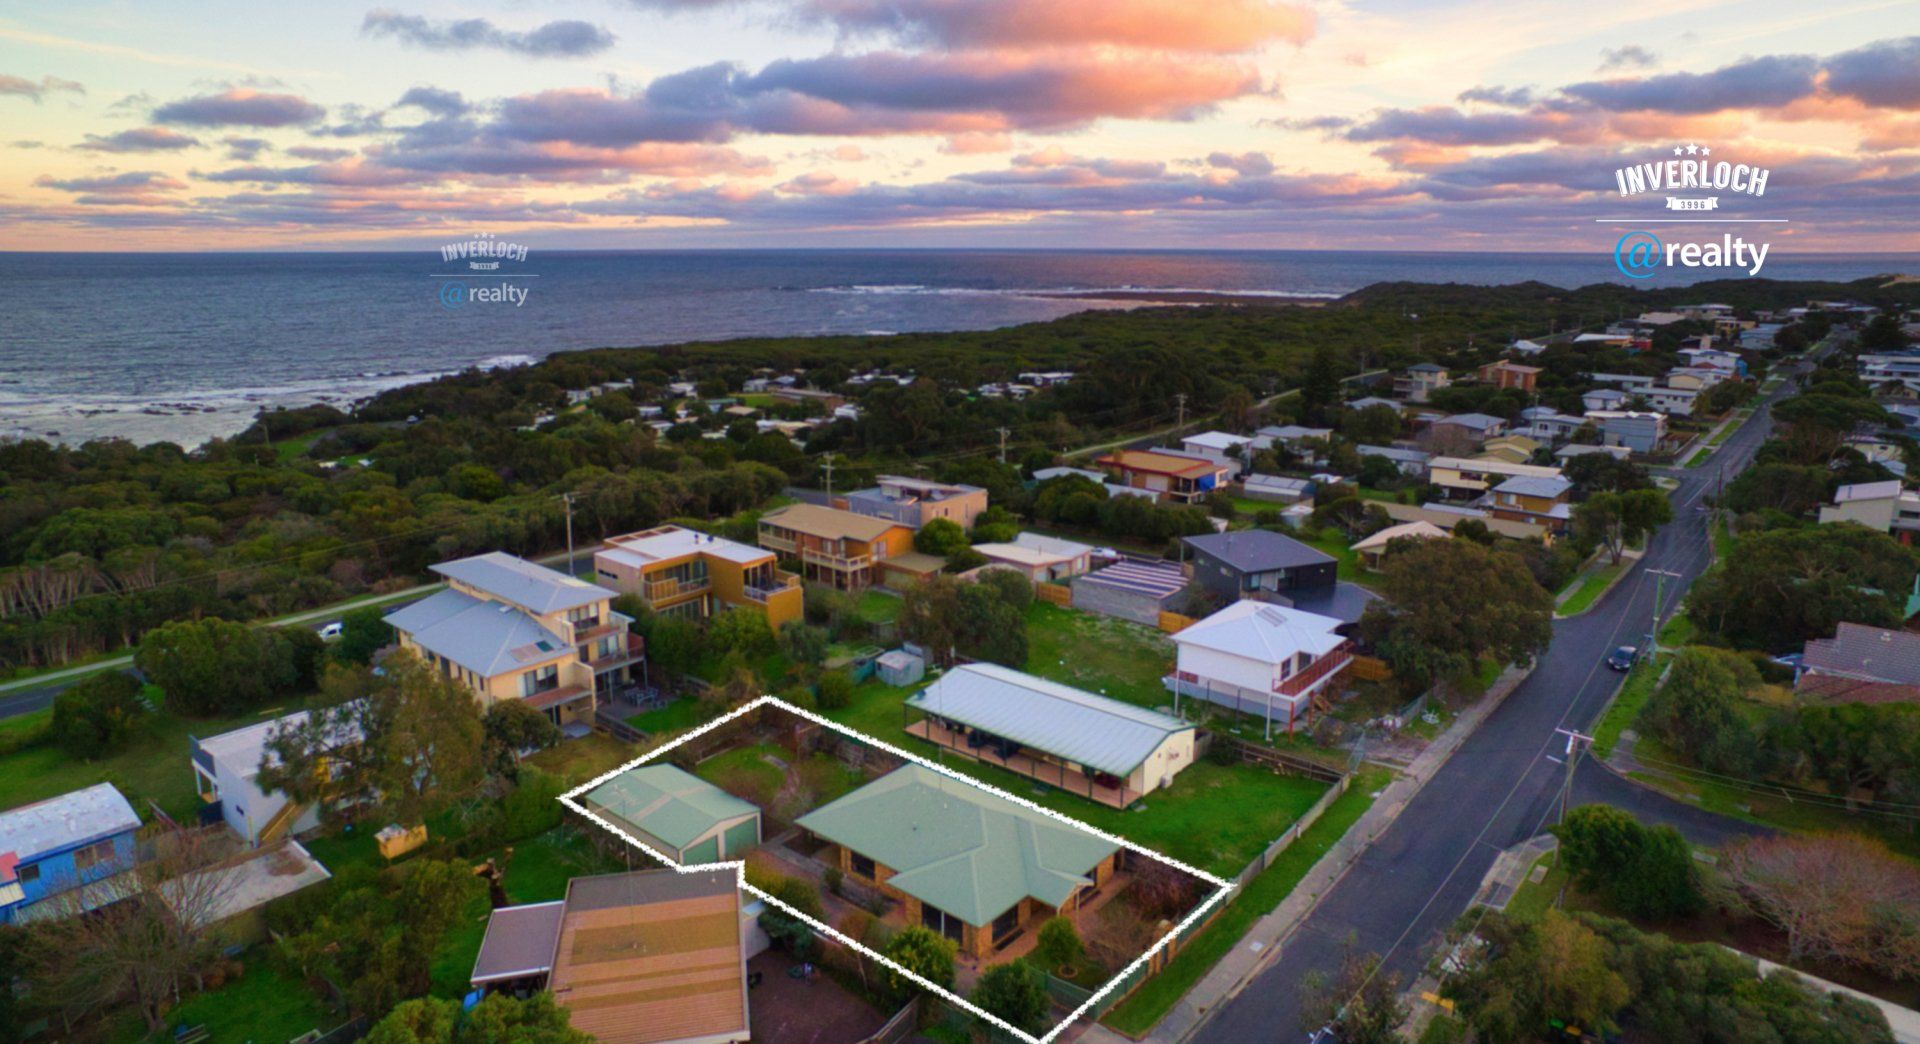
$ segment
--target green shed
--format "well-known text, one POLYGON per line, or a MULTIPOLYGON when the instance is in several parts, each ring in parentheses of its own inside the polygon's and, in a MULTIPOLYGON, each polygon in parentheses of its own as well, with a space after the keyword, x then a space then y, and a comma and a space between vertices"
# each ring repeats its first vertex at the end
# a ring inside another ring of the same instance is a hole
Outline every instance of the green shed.
POLYGON ((760 841, 760 808, 672 765, 663 763, 638 766, 596 787, 585 796, 587 806, 646 845, 686 866, 740 859, 760 841))

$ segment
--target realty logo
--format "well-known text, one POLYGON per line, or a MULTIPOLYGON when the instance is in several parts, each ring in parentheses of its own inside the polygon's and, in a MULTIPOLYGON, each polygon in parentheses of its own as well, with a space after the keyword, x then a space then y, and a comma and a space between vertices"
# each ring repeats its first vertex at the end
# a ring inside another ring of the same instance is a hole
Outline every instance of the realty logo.
MULTIPOLYGON (((1757 198, 1763 196, 1771 173, 1767 168, 1712 159, 1712 148, 1693 144, 1672 148, 1673 158, 1619 168, 1614 174, 1619 196, 1629 198, 1651 193, 1717 190, 1757 198)), ((1614 264, 1628 279, 1651 279, 1661 268, 1736 268, 1757 277, 1764 264, 1771 245, 1726 232, 1719 241, 1665 242, 1652 231, 1634 230, 1621 235, 1614 248, 1614 264)), ((1665 210, 1682 213, 1720 212, 1721 195, 1665 195, 1665 210)), ((1672 225, 1781 222, 1785 220, 1701 216, 1651 219, 1599 219, 1609 223, 1654 222, 1672 225)), ((1669 236, 1677 241, 1685 232, 1678 230, 1669 236)))
POLYGON ((522 272, 509 274, 502 271, 503 263, 522 264, 531 252, 526 245, 498 239, 491 232, 480 232, 469 240, 445 244, 440 249, 440 260, 450 265, 462 262, 466 265, 466 272, 434 273, 434 278, 441 281, 436 298, 446 310, 458 310, 472 303, 524 305, 530 289, 509 281, 514 278, 530 279, 538 276, 522 272), (500 280, 468 285, 467 280, 500 280))

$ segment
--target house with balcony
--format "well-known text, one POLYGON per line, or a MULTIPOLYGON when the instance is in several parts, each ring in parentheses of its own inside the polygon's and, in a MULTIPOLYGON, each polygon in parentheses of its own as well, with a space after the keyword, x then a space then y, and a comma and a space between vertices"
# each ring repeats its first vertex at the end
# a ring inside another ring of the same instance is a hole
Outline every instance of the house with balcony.
POLYGON ((0 924, 12 924, 44 917, 68 916, 109 904, 120 897, 110 879, 133 868, 136 858, 135 835, 142 822, 124 796, 111 783, 101 783, 0 813, 0 924))
POLYGON ((1440 488, 1450 500, 1477 500, 1506 479, 1514 477, 1559 477, 1560 469, 1552 467, 1515 463, 1496 458, 1466 458, 1436 455, 1429 463, 1428 482, 1440 488))
POLYGON ((1529 393, 1535 391, 1541 368, 1503 360, 1481 366, 1476 373, 1480 381, 1500 389, 1514 389, 1529 393))
POLYGON ((858 514, 900 523, 916 531, 935 518, 953 521, 964 529, 971 529, 977 516, 988 507, 988 492, 983 488, 969 485, 937 482, 900 476, 879 476, 876 486, 837 497, 832 506, 858 514))
POLYGON ((803 578, 845 590, 861 590, 888 581, 887 560, 913 554, 913 529, 903 523, 801 502, 768 513, 759 520, 759 545, 797 562, 803 578))
POLYGON ((1395 376, 1392 386, 1396 397, 1412 403, 1424 403, 1428 401, 1432 392, 1450 385, 1451 379, 1445 368, 1433 363, 1420 363, 1408 367, 1395 376))
POLYGON ((498 551, 432 566, 445 581, 446 589, 388 615, 385 621, 394 627, 401 645, 471 691, 484 711, 499 701, 517 699, 541 711, 565 732, 578 733, 589 729, 598 701, 645 678, 644 647, 641 637, 630 633, 631 618, 610 608, 616 592, 498 551))
POLYGON ((1892 535, 1904 544, 1913 544, 1916 531, 1920 531, 1920 493, 1905 489, 1899 480, 1890 480, 1842 485, 1835 491, 1833 504, 1820 506, 1818 517, 1820 524, 1851 522, 1892 535))
POLYGON ((1171 635, 1177 649, 1175 671, 1163 680, 1175 695, 1196 698, 1260 719, 1270 727, 1292 731, 1308 724, 1317 699, 1324 699, 1340 688, 1342 675, 1352 658, 1352 645, 1340 631, 1342 620, 1281 605, 1243 599, 1171 635))
POLYGON ((1360 457, 1378 457, 1388 460, 1405 476, 1416 477, 1424 474, 1431 459, 1431 454, 1415 448, 1392 446, 1359 445, 1354 448, 1360 457))
POLYGON ((1484 507, 1494 518, 1537 524, 1556 534, 1564 534, 1571 524, 1572 505, 1570 499, 1573 483, 1561 476, 1514 476, 1494 487, 1484 507))
POLYGON ((1186 537, 1182 540, 1192 555, 1192 580, 1223 601, 1254 599, 1289 606, 1332 617, 1344 623, 1355 623, 1375 596, 1366 589, 1337 579, 1337 561, 1331 556, 1290 537, 1269 530, 1251 529, 1186 537))
POLYGON ((987 962, 1056 915, 1071 917, 1103 890, 1121 887, 1115 880, 1127 855, 1117 843, 971 784, 959 783, 923 765, 910 763, 797 819, 795 824, 831 846, 818 856, 857 883, 873 888, 899 904, 888 920, 923 925, 953 941, 963 961, 987 962))
POLYGON ((596 578, 600 584, 621 593, 635 595, 655 614, 703 619, 731 608, 748 608, 762 613, 774 631, 803 615, 803 593, 798 575, 779 568, 775 552, 678 526, 668 525, 608 538, 594 556, 596 578))
POLYGON ((1099 457, 1094 463, 1112 473, 1118 485, 1149 491, 1163 502, 1174 504, 1191 504, 1203 501, 1215 490, 1223 489, 1229 482, 1234 469, 1205 458, 1173 454, 1165 451, 1121 450, 1099 457))
MULTIPOLYGON (((319 807, 294 803, 280 792, 264 790, 257 781, 269 741, 276 731, 300 727, 309 716, 303 711, 204 738, 191 737, 191 766, 199 795, 209 806, 217 806, 222 821, 242 840, 255 848, 320 826, 319 807)), ((358 742, 357 729, 349 742, 358 742)))
POLYGON ((1610 410, 1590 410, 1585 415, 1586 421, 1594 425, 1600 433, 1603 445, 1623 447, 1635 453, 1650 454, 1658 450, 1667 433, 1667 418, 1665 414, 1648 411, 1610 410))

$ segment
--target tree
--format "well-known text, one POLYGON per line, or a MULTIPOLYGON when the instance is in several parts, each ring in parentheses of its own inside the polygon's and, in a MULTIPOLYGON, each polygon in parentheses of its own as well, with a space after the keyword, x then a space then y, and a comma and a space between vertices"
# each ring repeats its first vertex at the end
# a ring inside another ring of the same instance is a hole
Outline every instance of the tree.
MULTIPOLYGON (((882 950, 884 956, 942 988, 952 988, 956 947, 954 942, 924 926, 915 924, 908 926, 895 933, 882 950)), ((897 996, 905 996, 919 989, 914 982, 890 968, 887 982, 897 996)))
POLYGON ((1803 645, 1808 639, 1833 636, 1838 622, 1846 621, 1881 627, 1900 627, 1904 621, 1904 597, 1912 589, 1917 567, 1913 552, 1886 534, 1847 522, 1800 529, 1772 529, 1741 534, 1728 554, 1694 584, 1688 598, 1688 614, 1703 631, 1719 636, 1736 647, 1778 651, 1803 645))
POLYGON ((987 968, 980 976, 969 998, 978 1007, 1027 1032, 1036 1032, 1044 1026, 1051 1003, 1046 987, 1044 973, 1022 958, 1011 962, 987 968))
POLYGON ((1451 998, 1482 1040, 1500 1044, 1540 1039, 1555 1019, 1590 1030, 1613 1030, 1615 1016, 1632 996, 1625 980, 1610 967, 1608 947, 1588 925, 1552 908, 1538 922, 1528 923, 1491 912, 1473 928, 1482 945, 1461 951, 1466 959, 1443 983, 1442 994, 1451 998))
POLYGON ((455 1026, 459 1019, 460 1007, 456 1001, 430 997, 424 997, 403 1001, 371 1028, 364 1040, 368 1044, 452 1044, 455 1026))
POLYGON ((423 995, 430 988, 434 958, 452 927, 469 914, 483 887, 467 865, 459 862, 416 858, 385 874, 366 866, 342 869, 325 892, 316 889, 268 911, 268 920, 278 935, 277 951, 300 976, 331 989, 355 1014, 372 1015, 388 1011, 405 998, 423 995))
POLYGON ((90 910, 86 905, 90 889, 70 888, 43 901, 48 918, 36 929, 30 977, 34 1004, 71 1016, 125 1003, 138 1011, 151 1032, 163 1027, 165 1012, 185 990, 196 987, 216 964, 225 941, 216 928, 240 884, 222 828, 167 827, 148 844, 152 855, 136 859, 115 877, 116 902, 90 910))
POLYGON ((1340 1044, 1393 1044, 1401 1039, 1397 1029, 1411 1015, 1411 1008, 1400 999, 1399 975, 1382 972, 1377 954, 1355 952, 1350 943, 1338 974, 1331 980, 1318 968, 1304 976, 1300 985, 1302 1000, 1302 1030, 1309 1035, 1330 1026, 1340 1044))
POLYGON ((776 640, 763 612, 749 607, 742 606, 729 609, 713 617, 708 626, 707 642, 710 647, 721 654, 736 653, 751 659, 762 657, 776 650, 776 640))
POLYGON ((1024 665, 1028 652, 1023 605, 1032 600, 1031 586, 1024 577, 1014 576, 1025 595, 1016 593, 1015 586, 992 578, 998 571, 989 571, 979 583, 970 583, 940 574, 912 586, 905 594, 898 622, 902 636, 927 648, 938 663, 950 666, 956 653, 1013 667, 1024 665))
POLYGON ((1739 708, 1746 694, 1760 684, 1758 672, 1750 661, 1730 651, 1695 645, 1682 650, 1674 659, 1664 682, 1652 695, 1636 719, 1640 727, 1712 771, 1744 775, 1753 768, 1752 752, 1754 747, 1752 730, 1739 708))
POLYGON ((1084 957, 1085 951, 1084 945, 1071 919, 1057 914, 1042 924, 1037 936, 1034 954, 1047 968, 1056 969, 1072 968, 1084 957))
POLYGON ((957 523, 945 518, 936 518, 926 522, 914 535, 913 544, 916 551, 945 559, 969 546, 965 530, 957 523))
POLYGON ((117 671, 96 673, 58 694, 53 705, 48 735, 68 756, 88 761, 118 752, 144 725, 150 710, 141 697, 141 683, 130 675, 117 671))
POLYGON ((1624 493, 1605 492, 1595 493, 1574 509, 1575 531, 1583 541, 1605 547, 1613 563, 1618 563, 1626 546, 1671 519, 1671 505, 1664 493, 1654 489, 1639 489, 1624 493))
POLYGON ((851 703, 854 684, 850 676, 844 671, 836 670, 823 673, 816 684, 815 700, 820 710, 835 710, 844 708, 851 703))
MULTIPOLYGON (((777 906, 770 906, 760 914, 760 924, 774 946, 801 960, 809 959, 815 952, 818 941, 812 928, 807 922, 777 906)), ((809 882, 796 878, 781 878, 766 889, 774 898, 805 915, 818 919, 822 914, 823 907, 818 893, 809 882)))
POLYGON ((311 689, 324 645, 314 632, 300 628, 255 628, 225 620, 211 618, 168 623, 145 634, 135 654, 135 665, 144 677, 165 691, 169 707, 192 717, 239 713, 277 697, 311 689))
POLYGON ((522 701, 509 699, 496 702, 482 717, 481 723, 485 746, 487 763, 494 774, 510 780, 515 778, 522 751, 544 749, 558 742, 562 736, 559 729, 544 713, 529 706, 522 701))
POLYGON ((1604 492, 1622 493, 1652 488, 1652 482, 1646 467, 1607 453, 1588 453, 1575 456, 1566 462, 1562 475, 1584 494, 1604 492))
POLYGON ((403 824, 418 824, 431 812, 475 793, 485 779, 484 728, 472 693, 409 653, 388 657, 382 676, 338 665, 330 668, 323 683, 324 695, 335 702, 275 728, 266 743, 256 782, 265 792, 280 792, 297 803, 317 803, 330 814, 348 801, 373 801, 381 814, 403 824))
POLYGON ((1310 358, 1300 383, 1300 400, 1310 418, 1327 410, 1339 401, 1342 363, 1337 350, 1331 343, 1323 342, 1316 346, 1310 358))
POLYGON ((1920 870, 1875 840, 1850 834, 1782 834, 1742 839, 1722 851, 1719 866, 1746 907, 1786 933, 1791 959, 1830 959, 1862 967, 1891 978, 1920 977, 1920 870))
POLYGON ((698 626, 691 621, 679 616, 654 617, 646 636, 649 663, 672 675, 690 674, 700 660, 702 649, 702 639, 698 626))
POLYGON ((356 664, 369 664, 375 653, 394 641, 394 629, 386 622, 384 611, 375 606, 350 611, 341 617, 341 635, 332 648, 332 656, 340 662, 356 664))
POLYGON ((779 630, 779 644, 781 649, 794 663, 808 667, 818 667, 824 662, 831 637, 825 628, 797 622, 790 622, 779 630))
POLYGON ((1521 665, 1546 648, 1551 638, 1552 597, 1537 584, 1519 557, 1465 540, 1421 540, 1387 558, 1383 571, 1385 600, 1369 606, 1360 625, 1399 675, 1421 682, 1442 679, 1452 682, 1472 676, 1483 659, 1490 658, 1504 664, 1521 665))
POLYGON ((1627 915, 1654 920, 1667 920, 1696 912, 1703 903, 1695 862, 1684 838, 1670 826, 1645 827, 1625 811, 1605 805, 1586 805, 1573 810, 1551 831, 1560 841, 1560 856, 1582 889, 1604 896, 1627 915))

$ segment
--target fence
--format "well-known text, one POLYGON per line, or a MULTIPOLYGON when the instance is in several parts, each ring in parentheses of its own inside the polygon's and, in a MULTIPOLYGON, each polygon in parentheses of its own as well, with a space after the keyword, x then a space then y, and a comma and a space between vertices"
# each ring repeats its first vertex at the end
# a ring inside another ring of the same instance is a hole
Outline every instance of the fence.
POLYGON ((920 995, 915 995, 876 1032, 863 1040, 859 1044, 894 1044, 912 1035, 917 1028, 921 1011, 922 999, 920 995))
POLYGON ((1215 733, 1214 744, 1225 744, 1244 762, 1254 764, 1282 774, 1300 775, 1330 783, 1338 782, 1345 774, 1340 768, 1318 760, 1256 744, 1231 736, 1215 733))
POLYGON ((1348 676, 1358 681, 1377 682, 1386 681, 1392 678, 1392 672, 1386 663, 1378 658, 1369 656, 1353 655, 1346 669, 1348 676))
POLYGON ((1039 600, 1055 606, 1066 607, 1071 605, 1073 590, 1065 585, 1047 582, 1040 582, 1035 584, 1035 593, 1039 600))
POLYGON ((1235 889, 1244 887, 1268 867, 1300 837, 1351 785, 1352 775, 1349 773, 1340 777, 1301 817, 1288 827, 1286 831, 1256 858, 1249 862, 1235 878, 1235 889))
POLYGON ((1178 613, 1162 610, 1158 614, 1157 625, 1160 630, 1169 634, 1181 631, 1197 622, 1195 618, 1178 613))

